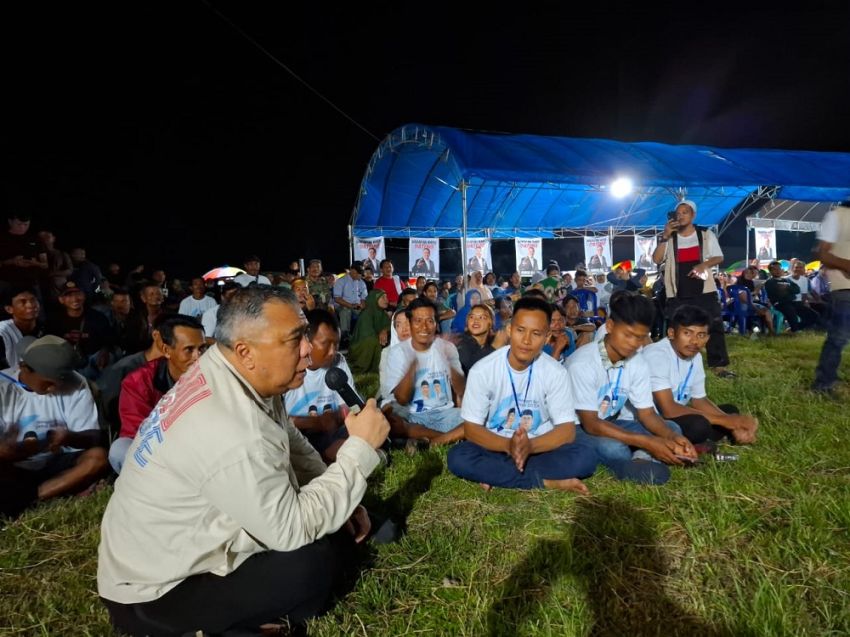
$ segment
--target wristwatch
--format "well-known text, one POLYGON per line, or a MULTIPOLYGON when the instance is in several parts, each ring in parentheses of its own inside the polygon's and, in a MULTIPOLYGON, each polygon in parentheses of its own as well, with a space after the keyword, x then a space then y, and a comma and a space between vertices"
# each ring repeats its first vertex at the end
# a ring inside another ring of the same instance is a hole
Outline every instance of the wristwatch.
POLYGON ((657 240, 657 244, 659 244, 667 242, 670 239, 668 238, 664 238, 663 234, 659 234, 657 240))

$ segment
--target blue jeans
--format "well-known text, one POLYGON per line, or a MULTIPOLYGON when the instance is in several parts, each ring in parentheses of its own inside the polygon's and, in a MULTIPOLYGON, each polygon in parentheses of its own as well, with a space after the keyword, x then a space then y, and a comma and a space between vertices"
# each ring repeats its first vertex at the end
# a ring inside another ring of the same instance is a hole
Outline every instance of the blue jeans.
POLYGON ((531 489, 543 487, 544 479, 586 478, 593 474, 597 465, 597 455, 585 435, 583 440, 576 439, 573 443, 566 444, 550 451, 529 456, 523 472, 518 471, 512 458, 506 453, 491 451, 469 441, 460 442, 448 452, 447 466, 454 475, 472 481, 505 488, 531 489))
POLYGON ((452 407, 448 409, 432 410, 421 412, 410 412, 408 418, 411 422, 422 425, 428 428, 445 434, 463 423, 460 408, 452 407))
MULTIPOLYGON (((657 462, 652 456, 642 449, 635 449, 613 438, 588 434, 580 426, 577 430, 577 440, 582 436, 588 438, 595 449, 603 466, 612 461, 618 462, 635 460, 651 460, 657 462)), ((612 424, 630 433, 650 436, 654 435, 639 422, 630 420, 616 420, 612 424)), ((664 420, 666 425, 677 434, 681 436, 681 429, 674 421, 664 420)))
POLYGON ((837 371, 841 361, 842 351, 850 339, 850 290, 838 290, 831 293, 832 313, 828 323, 828 332, 820 356, 819 362, 815 372, 815 377, 812 389, 817 390, 830 390, 837 381, 837 371))

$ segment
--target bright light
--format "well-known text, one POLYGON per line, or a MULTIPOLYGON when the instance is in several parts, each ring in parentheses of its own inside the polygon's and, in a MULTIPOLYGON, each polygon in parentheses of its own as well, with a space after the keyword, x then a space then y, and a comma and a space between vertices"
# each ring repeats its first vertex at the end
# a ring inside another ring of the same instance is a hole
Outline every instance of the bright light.
POLYGON ((629 178, 624 177, 620 177, 613 182, 610 187, 611 193, 615 198, 624 198, 632 192, 633 184, 629 178))

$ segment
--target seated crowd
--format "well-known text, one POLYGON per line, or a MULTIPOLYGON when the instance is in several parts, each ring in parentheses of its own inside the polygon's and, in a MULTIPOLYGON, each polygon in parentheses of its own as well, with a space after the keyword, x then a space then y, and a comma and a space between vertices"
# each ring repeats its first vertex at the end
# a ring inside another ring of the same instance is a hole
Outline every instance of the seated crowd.
MULTIPOLYGON (((546 488, 588 494, 584 481, 601 465, 619 479, 661 485, 670 478, 670 466, 691 466, 722 441, 754 444, 759 422, 731 405, 717 405, 707 396, 701 351, 709 338, 710 315, 698 306, 680 305, 653 344, 658 309, 644 271, 563 275, 556 263, 526 288, 516 271, 500 286, 492 273, 475 272, 451 286, 420 277, 413 287, 394 274, 392 261, 380 261, 380 277, 357 262, 339 279, 323 272, 321 260, 311 260, 303 276, 296 262, 283 274, 263 276, 258 256, 247 257, 243 276, 212 284, 196 276, 187 290, 166 283, 161 269, 143 277, 138 269, 123 279, 113 263, 105 276, 78 251, 75 259, 53 259, 35 279, 4 269, 3 306, 10 318, 0 323, 0 437, 0 514, 15 515, 37 501, 86 492, 111 470, 120 474, 103 522, 97 586, 116 626, 131 634, 173 634, 201 628, 211 632, 266 623, 282 616, 299 622, 324 608, 351 558, 351 545, 366 538, 372 525, 360 502, 387 438, 450 446, 447 468, 456 476, 490 488, 546 488), (356 374, 376 373, 380 392, 363 406, 352 406, 325 382, 332 368, 339 368, 354 388, 356 374), (335 564, 317 579, 314 563, 335 564)), ((789 321, 818 321, 796 306, 801 283, 779 278, 772 265, 767 296, 789 321)))

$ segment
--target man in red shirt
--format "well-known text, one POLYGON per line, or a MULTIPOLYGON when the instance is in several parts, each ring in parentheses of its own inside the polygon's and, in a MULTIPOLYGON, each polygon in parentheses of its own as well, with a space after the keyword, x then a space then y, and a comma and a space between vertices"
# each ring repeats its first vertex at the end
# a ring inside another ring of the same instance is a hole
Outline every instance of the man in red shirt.
POLYGON ((164 320, 158 328, 161 337, 163 356, 150 361, 132 372, 123 380, 119 397, 119 412, 121 427, 119 436, 112 444, 109 451, 109 461, 116 473, 120 473, 127 450, 141 425, 160 399, 197 360, 207 347, 202 326, 196 318, 181 315, 174 315, 164 320))
POLYGON ((399 297, 404 288, 398 276, 393 275, 394 267, 392 263, 389 259, 385 259, 380 262, 381 275, 374 283, 374 288, 385 292, 391 310, 395 309, 398 303, 399 297))

